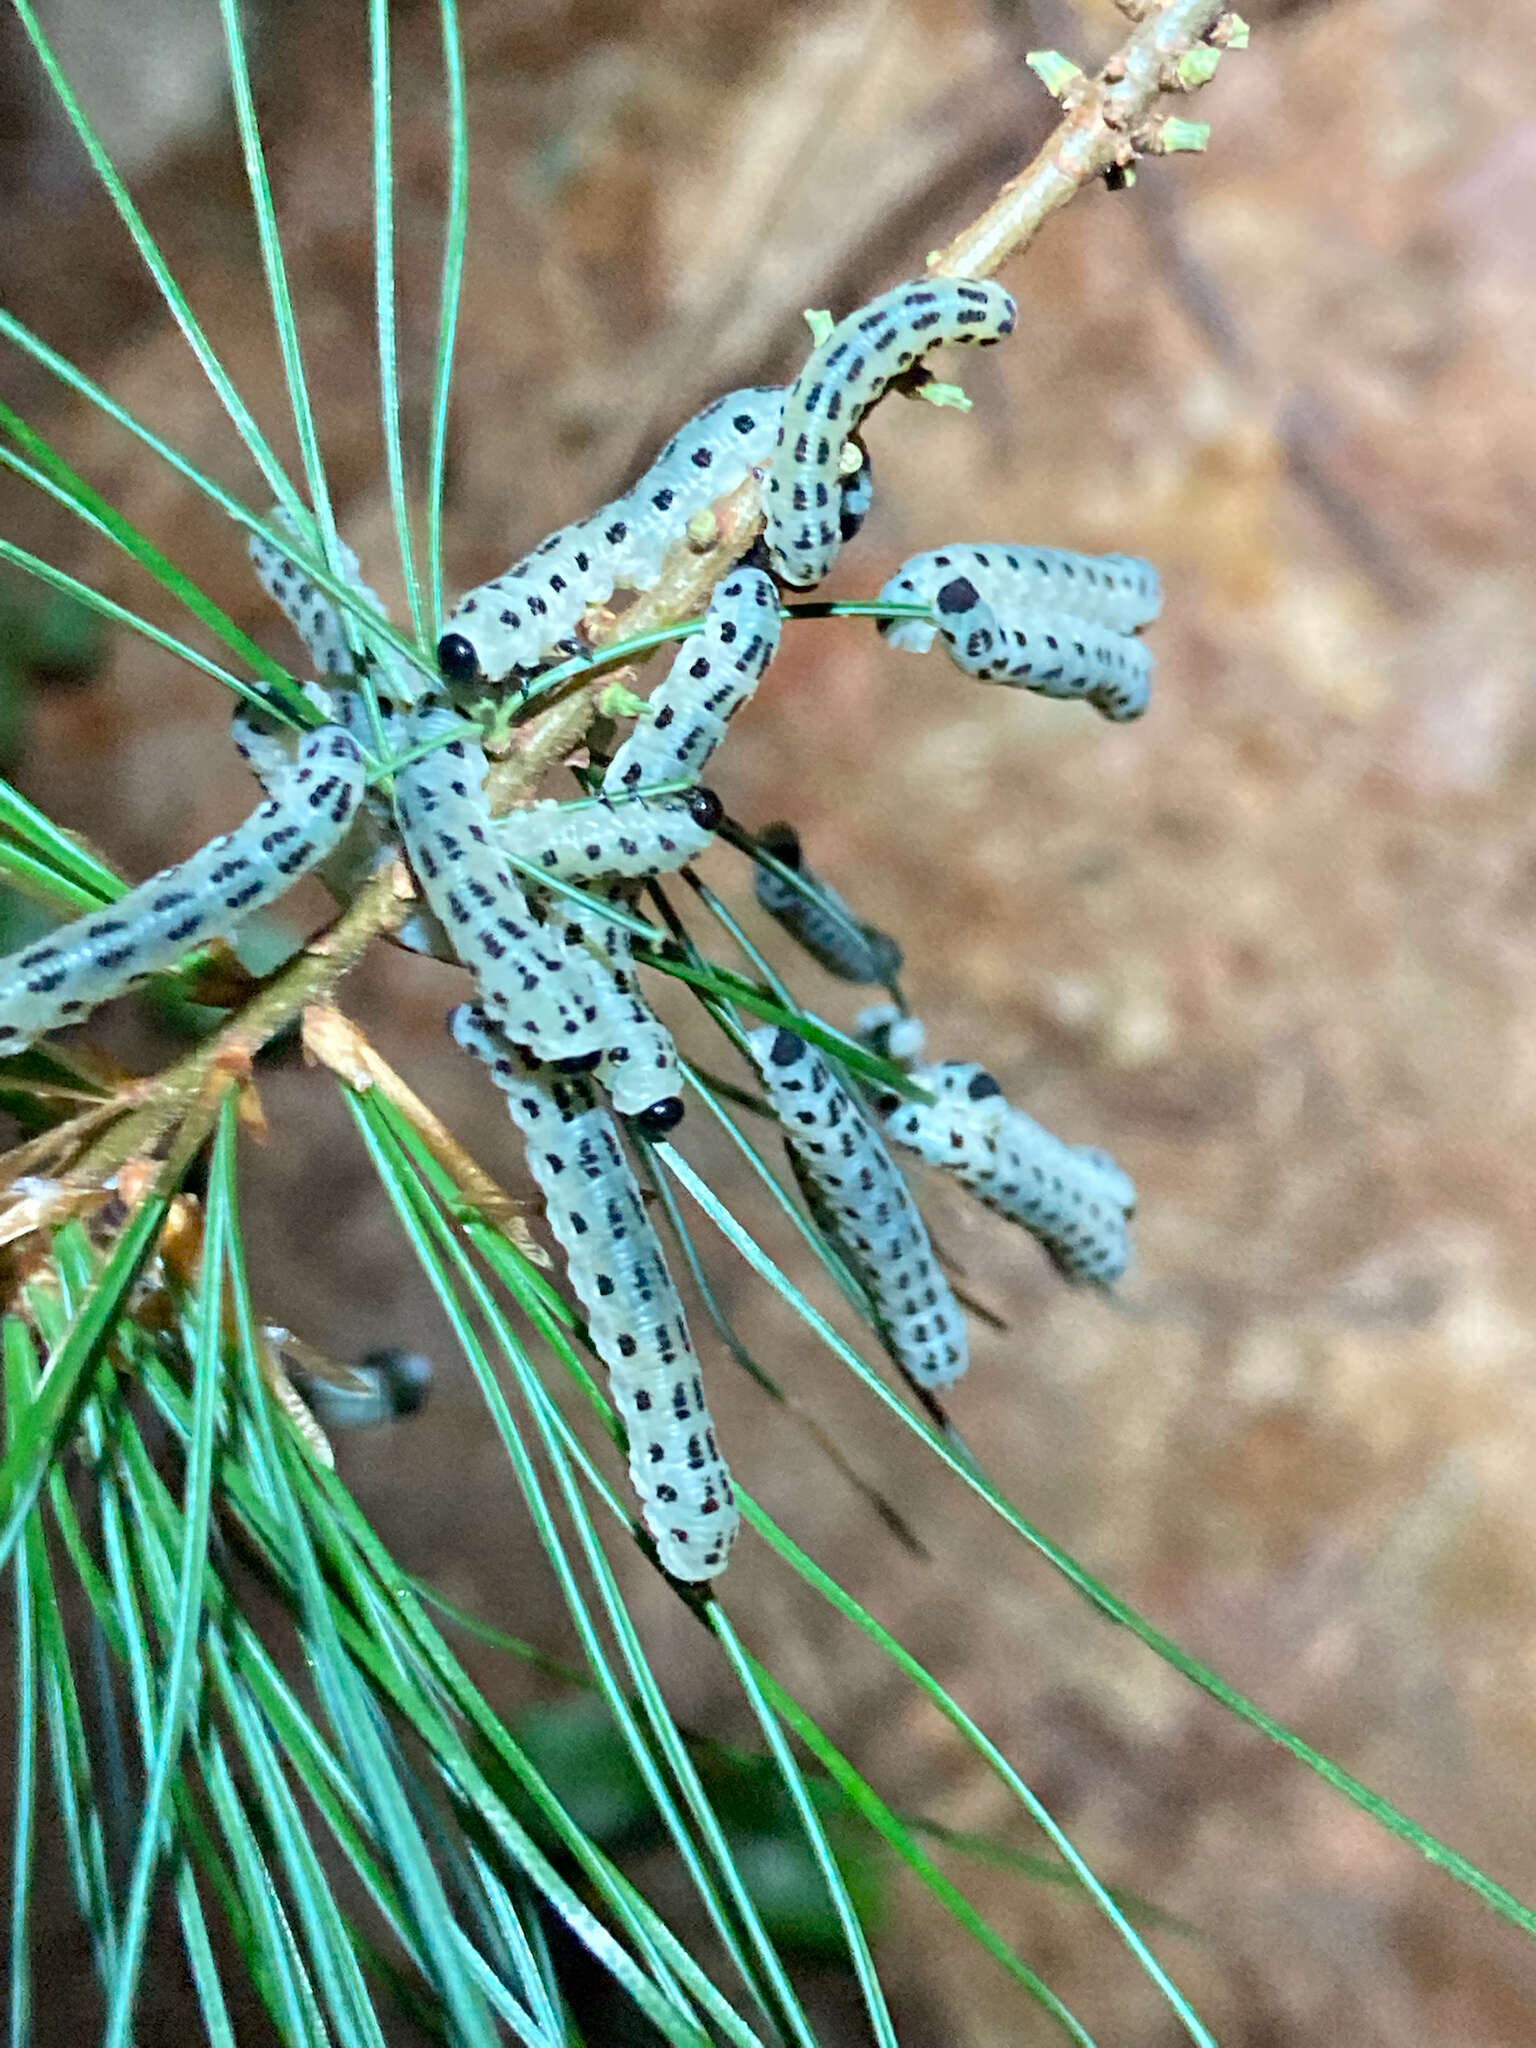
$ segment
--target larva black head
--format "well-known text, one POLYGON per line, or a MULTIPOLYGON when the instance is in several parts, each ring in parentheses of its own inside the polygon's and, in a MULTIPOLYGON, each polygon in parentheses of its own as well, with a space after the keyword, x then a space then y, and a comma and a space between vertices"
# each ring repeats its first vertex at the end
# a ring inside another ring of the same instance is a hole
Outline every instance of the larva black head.
POLYGON ((457 686, 470 686, 484 679, 476 650, 468 639, 458 633, 446 633, 439 640, 436 651, 439 668, 446 681, 457 686))
POLYGON ((802 851, 798 833, 794 826, 784 821, 774 821, 762 827, 757 836, 762 849, 791 869, 798 871, 802 861, 802 851))
POLYGON ((769 1055, 772 1064, 780 1066, 793 1065, 805 1052, 805 1043, 798 1035, 786 1028, 781 1027, 776 1033, 769 1055))
POLYGON ((600 1048, 581 1055, 574 1055, 556 1060, 553 1064, 556 1070, 562 1074, 575 1075, 590 1073, 599 1065, 602 1055, 600 1048))
POLYGON ((894 1091, 885 1091, 873 1096, 873 1106, 879 1115, 888 1116, 894 1113, 901 1105, 903 1098, 894 1091))
POLYGON ((938 612, 946 616, 951 616, 969 611, 981 601, 976 585, 962 575, 953 579, 940 588, 936 595, 935 602, 938 612))
POLYGON ((1002 1091, 998 1082, 989 1074, 983 1071, 974 1075, 967 1084, 966 1093, 968 1098, 974 1101, 979 1101, 1000 1095, 1002 1091))
POLYGON ((367 1354, 355 1368, 363 1377, 382 1379, 395 1415, 403 1417, 420 1412, 426 1404, 432 1384, 433 1370, 430 1360, 423 1355, 389 1347, 367 1354))
POLYGON ((677 1127, 685 1114, 685 1104, 679 1096, 668 1096, 650 1105, 633 1119, 635 1126, 644 1136, 654 1139, 662 1138, 677 1127))
POLYGON ((875 980, 884 984, 893 981, 900 972, 904 962, 904 953, 899 943, 890 935, 872 928, 866 928, 865 934, 868 944, 869 957, 875 980))
POLYGON ((703 787, 697 787, 688 792, 686 800, 690 816, 695 824, 702 830, 716 831, 723 821, 725 814, 724 803, 715 791, 703 787))

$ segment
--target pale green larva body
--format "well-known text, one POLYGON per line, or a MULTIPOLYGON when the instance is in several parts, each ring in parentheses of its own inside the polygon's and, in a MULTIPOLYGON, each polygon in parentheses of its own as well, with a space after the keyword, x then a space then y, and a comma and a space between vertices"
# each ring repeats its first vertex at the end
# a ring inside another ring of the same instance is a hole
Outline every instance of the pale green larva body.
POLYGON ((958 668, 979 680, 1006 683, 1059 699, 1083 698, 1111 720, 1127 721, 1144 713, 1150 698, 1153 656, 1137 633, 1161 611, 1161 592, 1156 571, 1146 562, 1122 554, 1097 557, 1015 543, 953 545, 910 558, 882 588, 881 600, 929 604, 932 618, 882 620, 879 630, 891 644, 906 651, 927 652, 937 635, 958 668))
POLYGON ((405 738, 416 746, 452 732, 448 742, 400 770, 395 779, 394 810, 406 850, 425 899, 446 932, 458 958, 474 974, 479 998, 500 1028, 544 1059, 569 1059, 602 1053, 604 1040, 596 967, 583 953, 564 950, 536 918, 497 843, 485 787, 487 764, 483 750, 454 730, 461 722, 446 708, 428 708, 407 720, 405 738))
POLYGON ((899 944, 889 935, 861 922, 839 893, 812 871, 804 857, 797 831, 782 820, 760 828, 757 843, 815 892, 813 897, 764 865, 755 868, 753 889, 758 903, 825 971, 846 982, 861 985, 889 985, 900 971, 904 959, 899 944))
POLYGON ((1017 310, 1011 295, 995 283, 936 276, 897 286, 841 321, 813 351, 787 398, 766 490, 767 544, 775 573, 795 587, 810 588, 827 576, 841 545, 843 449, 864 416, 894 379, 913 369, 930 349, 942 345, 991 345, 1012 332, 1017 310))
POLYGON ((695 781, 726 734, 729 719, 750 699, 780 643, 781 615, 778 594, 771 578, 757 568, 739 565, 715 588, 702 632, 682 644, 666 675, 649 700, 645 712, 604 773, 604 791, 618 794, 668 782, 695 781))
POLYGON ((901 1175, 867 1118, 820 1054, 792 1031, 766 1026, 747 1034, 752 1054, 791 1151, 818 1198, 816 1206, 865 1287, 891 1355, 916 1384, 928 1390, 949 1385, 965 1373, 968 1357, 964 1316, 940 1268, 921 1217, 901 1175))
POLYGON ((1135 1187, 1123 1170, 1100 1149, 1069 1145, 1007 1102, 994 1078, 972 1062, 911 1066, 911 1079, 935 1092, 940 1100, 929 1104, 889 1094, 876 1105, 887 1135, 960 1181, 987 1206, 1031 1232, 1066 1279, 1109 1286, 1122 1277, 1131 1259, 1129 1225, 1135 1206, 1135 1187))
POLYGON ((452 686, 467 688, 530 675, 569 638, 587 608, 606 602, 616 589, 649 590, 659 579, 667 554, 685 538, 692 519, 732 491, 772 455, 785 399, 780 387, 752 387, 723 395, 681 429, 628 492, 587 518, 559 530, 502 575, 464 595, 449 618, 437 650, 443 674, 452 686))
POLYGON ((269 796, 239 828, 214 840, 186 861, 164 870, 110 906, 86 916, 0 962, 0 1057, 18 1052, 54 1028, 80 1021, 99 1005, 176 962, 195 947, 229 935, 252 913, 276 901, 338 844, 355 814, 364 783, 364 759, 353 738, 337 727, 327 727, 305 739, 295 759, 274 773, 269 796))
POLYGON ((740 1522, 729 1471, 719 1451, 686 1316, 613 1120, 582 1079, 565 1079, 521 1054, 473 1006, 455 1011, 450 1026, 458 1043, 486 1063, 505 1096, 511 1118, 526 1138, 529 1168, 545 1199, 549 1227, 567 1257, 571 1283, 586 1314, 592 1343, 608 1369, 613 1398, 628 1435, 630 1476, 661 1562, 675 1578, 697 1584, 722 1572, 740 1522))
POLYGON ((706 789, 697 789, 676 795, 612 799, 562 804, 544 801, 510 813, 496 821, 496 837, 503 850, 560 880, 581 881, 591 878, 645 878, 677 871, 710 848, 724 813, 718 797, 706 789))

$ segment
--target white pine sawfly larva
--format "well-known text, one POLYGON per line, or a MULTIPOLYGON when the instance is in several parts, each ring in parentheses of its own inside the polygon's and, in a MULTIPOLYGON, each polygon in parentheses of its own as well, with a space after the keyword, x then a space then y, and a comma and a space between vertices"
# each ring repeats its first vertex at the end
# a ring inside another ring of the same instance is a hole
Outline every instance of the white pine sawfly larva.
POLYGON ((78 1022, 98 1005, 176 963, 189 949, 227 935, 249 914, 277 900, 340 841, 356 810, 364 783, 364 758, 351 736, 334 726, 306 737, 295 761, 273 777, 272 792, 240 827, 213 840, 185 862, 165 869, 109 907, 80 918, 45 940, 0 961, 0 1056, 18 1052, 56 1026, 78 1022))
POLYGON ((781 617, 778 593, 770 576, 753 566, 737 566, 715 587, 702 632, 682 644, 666 675, 651 696, 645 712, 604 773, 603 790, 616 794, 667 782, 695 780, 725 735, 728 720, 752 695, 780 643, 781 617))
POLYGON ((883 588, 879 598, 931 605, 931 620, 882 620, 878 629, 895 647, 924 653, 940 634, 955 665, 979 680, 1011 683, 1054 698, 1085 698, 1109 718, 1122 722, 1142 715, 1149 701, 1153 656, 1135 632, 1158 616, 1162 594, 1152 565, 1124 555, 1097 557, 1020 544, 955 545, 920 555, 903 564, 883 588))
POLYGON ((883 1336, 893 1357, 918 1386, 930 1389, 950 1384, 966 1371, 968 1353, 964 1317, 938 1265, 922 1219, 902 1177, 866 1117, 817 1051, 789 1029, 766 1026, 748 1033, 748 1042, 791 1151, 814 1189, 828 1227, 867 1290, 883 1336))
POLYGON ((836 978, 855 984, 879 985, 892 983, 903 964, 902 949, 893 937, 859 921, 840 894, 812 871, 805 860, 795 827, 779 820, 761 828, 756 836, 759 847, 797 874, 822 900, 814 900, 781 876, 761 865, 754 872, 754 890, 757 902, 811 957, 836 978))
MULTIPOLYGON (((374 676, 380 695, 390 702, 409 705, 417 699, 421 688, 395 650, 386 648, 380 658, 358 654, 353 641, 365 639, 366 629, 357 623, 350 624, 335 601, 311 580, 308 571, 259 534, 251 534, 247 545, 258 582, 283 612, 308 651, 319 676, 352 677, 365 665, 374 676)), ((343 541, 337 539, 342 578, 372 609, 387 617, 385 606, 375 591, 362 580, 358 555, 343 541)), ((297 533, 292 516, 281 506, 272 508, 268 522, 297 533)))
POLYGON ((876 1109, 889 1136, 955 1177, 989 1207, 1031 1232, 1066 1279, 1108 1286, 1121 1277, 1130 1262, 1129 1220, 1135 1209, 1135 1187, 1123 1170, 1099 1148, 1070 1146, 1008 1103, 994 1077, 972 1062, 912 1066, 911 1079, 932 1089, 940 1099, 931 1105, 888 1093, 877 1098, 876 1109))
POLYGON ((429 906, 445 930, 458 958, 474 974, 479 998, 510 1036, 548 1060, 597 1058, 605 1047, 595 964, 582 950, 561 947, 535 916, 497 843, 485 787, 487 764, 483 750, 456 730, 462 724, 447 707, 426 707, 404 722, 406 744, 417 746, 454 730, 453 739, 397 771, 394 788, 395 814, 411 865, 429 906))
POLYGON ((839 322, 811 355, 788 395, 766 492, 767 543, 775 572, 795 587, 812 587, 826 576, 841 544, 839 503, 843 446, 894 378, 912 369, 928 350, 942 344, 991 345, 1012 332, 1017 309, 1011 295, 995 283, 936 277, 897 286, 839 322))
POLYGON ((490 582, 467 593, 452 613, 437 649, 439 666, 447 682, 462 690, 530 673, 573 632, 585 609, 604 602, 620 587, 646 591, 656 583, 669 550, 682 540, 693 517, 729 493, 771 456, 785 400, 780 387, 752 387, 724 394, 677 433, 631 490, 590 516, 547 537, 530 555, 490 582))
POLYGON ((644 878, 677 870, 708 849, 723 818, 723 805, 713 791, 698 788, 678 794, 569 803, 540 802, 497 819, 496 836, 504 851, 562 880, 617 877, 644 878))
POLYGON ((506 1098, 510 1115, 527 1140, 528 1166, 545 1199, 549 1227, 566 1254, 571 1283, 586 1313, 592 1345, 608 1368, 613 1398, 628 1436, 630 1476, 662 1565, 676 1579, 697 1584, 723 1571, 739 1522, 730 1475, 717 1443, 684 1310, 613 1121, 583 1079, 563 1079, 523 1055, 471 1004, 454 1011, 449 1024, 456 1042, 486 1063, 506 1098))
MULTIPOLYGON (((579 902, 571 896, 535 889, 532 897, 551 934, 562 938, 568 948, 583 948, 592 959, 605 1047, 592 1072, 608 1092, 618 1114, 631 1118, 645 1135, 658 1139, 676 1127, 684 1115, 680 1065, 673 1037, 640 996, 629 930, 604 915, 597 902, 579 902)), ((591 892, 592 897, 617 905, 622 901, 622 885, 610 883, 591 892)))

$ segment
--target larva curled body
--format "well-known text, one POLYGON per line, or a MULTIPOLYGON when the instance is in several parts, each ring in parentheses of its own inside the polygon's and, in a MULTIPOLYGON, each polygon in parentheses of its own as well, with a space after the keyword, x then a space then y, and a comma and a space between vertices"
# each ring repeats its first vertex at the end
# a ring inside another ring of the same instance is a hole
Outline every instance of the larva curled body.
POLYGON ((701 788, 674 795, 570 803, 541 802, 497 819, 496 834, 503 851, 564 881, 591 878, 644 878, 676 871, 709 849, 724 813, 718 796, 701 788))
POLYGON ((305 739, 294 762, 273 773, 270 795, 239 828, 212 841, 187 861, 162 871, 110 906, 80 919, 41 942, 0 961, 0 1055, 15 1054, 55 1027, 80 1021, 100 1004, 158 972, 171 968, 188 950, 231 933, 243 919, 287 893, 297 877, 317 865, 347 831, 364 787, 362 751, 345 731, 329 726, 305 739))
POLYGON ((724 737, 729 719, 752 695, 780 643, 781 615, 778 594, 771 577, 756 567, 738 566, 715 587, 702 632, 682 644, 666 675, 651 696, 645 713, 605 770, 604 792, 618 794, 662 783, 695 780, 724 737))
POLYGON ((820 897, 816 900, 767 867, 759 866, 754 873, 754 893, 759 904, 822 968, 840 980, 859 985, 883 985, 892 982, 904 964, 901 948, 892 936, 860 922, 840 894, 811 870, 804 857, 797 831, 783 821, 763 826, 757 836, 760 847, 798 875, 820 897))
POLYGON ((545 1199, 549 1227, 566 1254, 571 1282, 587 1316, 593 1346, 608 1368, 613 1398, 628 1435, 630 1476, 664 1569, 683 1582, 705 1582, 723 1570, 740 1521, 729 1473, 718 1447, 684 1310, 612 1118, 581 1079, 565 1080, 522 1055, 474 1006, 463 1006, 449 1020, 456 1041, 487 1064, 506 1098, 510 1115, 527 1140, 529 1168, 545 1199))
POLYGON ((467 593, 456 606, 438 646, 439 665, 450 683, 464 688, 530 674, 571 633, 588 607, 606 602, 617 587, 648 591, 658 581, 667 553, 683 539, 693 518, 736 488, 753 469, 770 459, 783 410, 784 392, 780 387, 751 387, 725 394, 678 431, 631 490, 588 518, 549 535, 530 555, 490 582, 467 593))
POLYGON ((865 1115, 816 1050, 790 1030, 766 1026, 748 1033, 748 1042, 790 1149, 818 1198, 817 1207, 868 1292, 881 1332, 894 1359, 916 1384, 929 1389, 951 1384, 965 1372, 968 1358, 964 1316, 939 1267, 924 1224, 901 1175, 865 1115))
MULTIPOLYGON (((384 700, 409 706, 420 695, 419 686, 407 664, 388 647, 377 660, 358 654, 354 643, 362 644, 366 630, 358 623, 349 624, 335 601, 312 581, 308 571, 260 534, 251 534, 247 545, 258 581, 283 612, 305 646, 319 675, 354 677, 366 662, 384 700)), ((343 541, 337 540, 342 578, 377 614, 388 615, 377 593, 362 580, 358 555, 343 541)), ((296 534, 295 522, 282 506, 270 511, 268 522, 296 534)))
POLYGON ((592 902, 580 902, 567 895, 535 890, 531 899, 546 921, 547 930, 568 948, 583 948, 596 965, 596 985, 605 1046, 592 1072, 608 1092, 618 1114, 636 1119, 645 1134, 658 1138, 677 1126, 684 1113, 680 1064, 672 1035, 641 998, 629 931, 598 908, 600 902, 620 904, 623 885, 611 883, 592 890, 592 902))
POLYGON ((894 379, 913 368, 929 350, 942 344, 990 345, 1012 332, 1017 309, 1011 295, 994 283, 935 276, 898 286, 842 320, 812 353, 787 398, 766 493, 767 541, 774 569, 789 584, 809 588, 825 578, 840 547, 840 491, 842 450, 864 415, 894 379))
POLYGON ((955 665, 976 679, 1014 684, 1053 698, 1084 698, 1113 721, 1139 717, 1149 702, 1153 657, 1135 630, 1157 616, 1162 602, 1156 572, 1149 564, 1127 556, 1093 557, 1014 544, 955 545, 912 558, 883 586, 880 599, 930 604, 931 620, 882 620, 879 630, 894 646, 924 653, 940 635, 955 665))
MULTIPOLYGON (((1161 614, 1162 596, 1157 569, 1142 559, 1121 554, 1098 556, 1022 543, 966 543, 925 552, 905 561, 880 593, 881 597, 934 605, 941 591, 958 577, 969 579, 981 600, 1005 616, 1016 611, 1065 615, 1127 635, 1154 621, 1161 614)), ((894 646, 924 653, 931 645, 938 622, 898 619, 881 622, 879 629, 894 646)))
POLYGON ((1123 1170, 1099 1148, 1070 1146, 1008 1103, 994 1077, 973 1063, 913 1065, 911 1079, 932 1089, 940 1099, 932 1105, 888 1094, 876 1105, 888 1136, 954 1176, 990 1208, 1031 1232, 1066 1279, 1108 1286, 1120 1278, 1130 1262, 1129 1220, 1135 1209, 1135 1187, 1123 1170))
MULTIPOLYGON (((604 1038, 597 965, 580 949, 562 948, 535 916, 498 845, 485 787, 487 761, 480 747, 457 733, 451 740, 397 771, 394 793, 395 814, 411 865, 429 906, 445 930, 458 958, 474 974, 480 999, 502 1030, 546 1060, 566 1059, 602 1053, 604 1038)), ((418 746, 455 729, 461 723, 444 707, 427 707, 406 721, 404 736, 409 746, 418 746)))

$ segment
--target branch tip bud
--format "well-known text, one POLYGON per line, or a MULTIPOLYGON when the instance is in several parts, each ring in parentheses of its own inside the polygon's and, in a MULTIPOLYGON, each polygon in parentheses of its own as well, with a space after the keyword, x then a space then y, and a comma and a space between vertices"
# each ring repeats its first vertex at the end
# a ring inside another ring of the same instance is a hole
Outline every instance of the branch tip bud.
POLYGON ((1176 66, 1177 86, 1190 91, 1196 90, 1208 83, 1214 75, 1221 60, 1222 49, 1201 43, 1185 53, 1176 66))
POLYGON ((1034 71, 1050 94, 1059 100, 1064 99, 1083 75, 1081 68, 1059 52, 1052 50, 1027 52, 1025 62, 1034 71))

